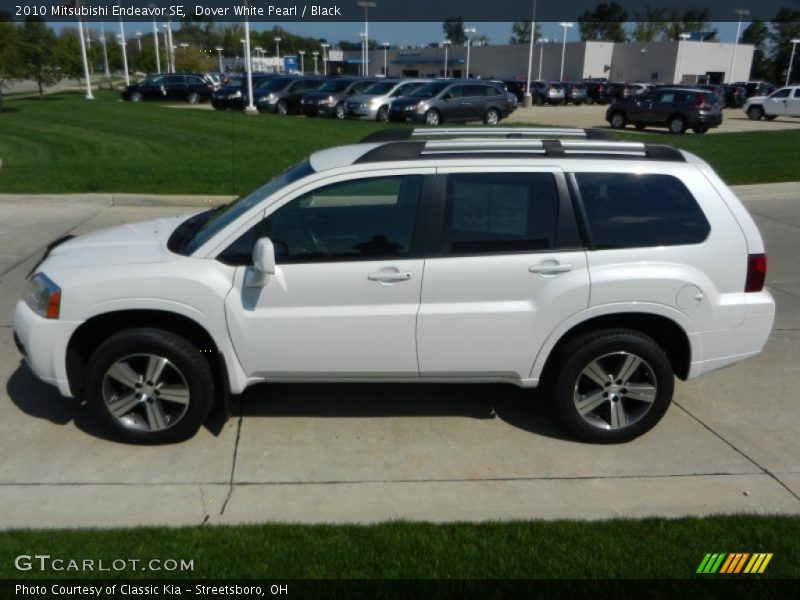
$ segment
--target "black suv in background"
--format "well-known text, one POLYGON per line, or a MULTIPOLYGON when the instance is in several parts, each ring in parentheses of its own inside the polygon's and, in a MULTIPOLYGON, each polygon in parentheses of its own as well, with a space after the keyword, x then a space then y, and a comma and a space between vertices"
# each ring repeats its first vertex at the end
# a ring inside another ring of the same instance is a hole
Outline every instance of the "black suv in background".
POLYGON ((391 121, 423 122, 429 125, 438 125, 444 122, 482 121, 493 126, 503 118, 507 117, 511 110, 511 104, 504 89, 489 83, 481 83, 471 80, 463 81, 436 81, 423 85, 409 94, 392 102, 389 111, 389 117, 391 121))
POLYGON ((121 93, 122 100, 137 102, 147 100, 163 100, 184 101, 194 104, 208 100, 214 91, 214 85, 204 74, 198 73, 152 74, 140 82, 127 86, 121 93))
POLYGON ((307 116, 325 116, 345 119, 345 109, 344 102, 349 96, 362 93, 369 87, 377 81, 376 79, 343 77, 329 80, 318 89, 303 95, 300 102, 302 112, 307 116))
POLYGON ((586 96, 585 103, 588 105, 592 105, 596 103, 601 105, 608 104, 612 99, 610 89, 607 80, 593 80, 584 80, 583 82, 586 87, 586 96))
POLYGON ((268 112, 281 115, 298 114, 301 106, 300 101, 305 94, 318 89, 325 83, 325 78, 314 76, 281 76, 262 80, 253 91, 253 101, 259 112, 268 112))
POLYGON ((672 134, 684 134, 688 127, 698 134, 705 133, 709 128, 719 126, 722 121, 722 106, 718 96, 708 91, 690 88, 674 87, 660 87, 650 92, 615 102, 607 109, 606 118, 612 128, 621 129, 630 123, 638 129, 642 129, 648 126, 657 127, 667 127, 672 134))
POLYGON ((730 84, 726 84, 722 86, 724 90, 724 101, 725 107, 741 108, 747 100, 747 92, 744 85, 730 84))

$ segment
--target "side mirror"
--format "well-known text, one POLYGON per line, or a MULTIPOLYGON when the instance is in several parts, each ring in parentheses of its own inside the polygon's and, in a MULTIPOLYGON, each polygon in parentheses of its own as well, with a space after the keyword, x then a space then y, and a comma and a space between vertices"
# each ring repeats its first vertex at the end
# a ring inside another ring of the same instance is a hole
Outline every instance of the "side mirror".
POLYGON ((273 243, 269 238, 265 237, 259 239, 255 244, 252 255, 253 265, 254 268, 248 272, 245 284, 246 287, 263 287, 266 283, 269 275, 274 275, 276 271, 275 253, 273 243))

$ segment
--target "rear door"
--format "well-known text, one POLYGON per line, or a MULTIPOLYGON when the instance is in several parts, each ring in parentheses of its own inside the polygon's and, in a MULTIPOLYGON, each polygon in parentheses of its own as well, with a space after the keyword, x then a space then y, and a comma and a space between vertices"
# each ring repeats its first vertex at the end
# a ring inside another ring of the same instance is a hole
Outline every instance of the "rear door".
POLYGON ((166 97, 172 100, 185 99, 187 92, 187 88, 185 78, 183 75, 168 75, 166 81, 166 97))
POLYGON ((486 168, 478 172, 473 168, 440 168, 437 173, 436 234, 432 239, 426 263, 417 328, 418 357, 421 377, 523 379, 528 378, 537 353, 550 332, 567 317, 587 307, 589 299, 589 278, 585 252, 579 239, 562 171, 551 168, 486 168))

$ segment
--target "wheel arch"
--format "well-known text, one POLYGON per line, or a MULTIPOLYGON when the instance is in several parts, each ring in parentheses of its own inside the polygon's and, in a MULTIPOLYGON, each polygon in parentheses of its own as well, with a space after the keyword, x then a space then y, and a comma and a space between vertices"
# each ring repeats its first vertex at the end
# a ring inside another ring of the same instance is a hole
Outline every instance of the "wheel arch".
POLYGON ((567 326, 560 331, 553 332, 533 365, 530 377, 540 380, 546 378, 556 364, 560 349, 566 344, 577 337, 589 332, 602 329, 632 329, 653 338, 664 350, 669 360, 675 375, 684 380, 688 377, 693 351, 692 344, 685 327, 669 316, 652 312, 623 311, 619 312, 594 315, 567 326))

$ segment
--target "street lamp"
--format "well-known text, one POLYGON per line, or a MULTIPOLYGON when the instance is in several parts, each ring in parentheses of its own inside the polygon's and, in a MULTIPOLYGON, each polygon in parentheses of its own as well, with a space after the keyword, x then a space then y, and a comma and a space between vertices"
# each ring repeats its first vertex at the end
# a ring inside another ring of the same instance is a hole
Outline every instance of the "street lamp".
POLYGON ((365 16, 365 23, 364 36, 365 42, 363 52, 364 75, 369 76, 368 57, 369 47, 368 9, 376 7, 376 2, 369 0, 359 0, 356 5, 364 8, 365 16))
POLYGON ((282 39, 281 37, 275 37, 274 39, 276 46, 276 50, 277 68, 279 74, 281 72, 280 53, 279 46, 282 39))
POLYGON ((793 39, 789 41, 792 45, 792 49, 789 66, 787 71, 787 75, 786 79, 785 86, 789 85, 791 75, 793 67, 794 56, 795 56, 796 45, 800 43, 800 39, 793 39))
POLYGON ((362 76, 366 76, 366 67, 365 41, 366 32, 360 32, 359 35, 361 39, 361 63, 359 73, 362 76))
POLYGON ((307 51, 303 50, 299 50, 298 53, 300 55, 301 59, 301 70, 300 68, 301 75, 304 75, 304 57, 307 51))
POLYGON ((157 25, 154 17, 153 20, 153 35, 155 51, 156 73, 161 73, 161 66, 159 50, 158 31, 157 25))
MULTIPOLYGON (((527 77, 526 94, 524 100, 525 106, 532 106, 531 81, 531 76, 533 56, 533 50, 535 41, 536 21, 536 15, 537 1, 533 0, 533 4, 531 26, 529 45, 529 55, 527 77)), ((540 74, 541 72, 541 56, 540 58, 540 74)), ((540 49, 540 55, 541 53, 541 47, 540 49)))
POLYGON ((559 25, 564 28, 563 40, 562 47, 562 55, 561 62, 560 77, 559 81, 563 81, 564 75, 564 70, 565 52, 567 33, 568 29, 573 28, 573 23, 563 22, 559 23, 559 25))
POLYGON ((324 75, 327 76, 327 64, 329 59, 328 50, 331 44, 326 43, 322 43, 321 46, 322 50, 323 72, 324 75))
POLYGON ((223 71, 222 54, 224 48, 220 46, 218 46, 214 48, 216 50, 218 54, 219 66, 220 73, 224 72, 223 71))
POLYGON ((444 61, 444 77, 447 78, 448 76, 448 49, 451 42, 448 38, 442 41, 442 45, 443 45, 445 50, 444 61))
POLYGON ((470 34, 474 34, 478 31, 474 28, 465 28, 464 31, 467 41, 467 52, 466 65, 465 72, 466 70, 465 78, 469 80, 470 60, 470 53, 471 39, 470 34))
MULTIPOLYGON (((535 42, 540 46, 539 68, 537 80, 542 80, 542 76, 543 56, 544 44, 548 43, 550 40, 547 38, 541 38, 535 42)), ((530 83, 529 85, 528 90, 530 94, 530 83)))
POLYGON ((101 32, 100 39, 103 50, 104 66, 104 70, 106 79, 110 79, 110 72, 109 68, 107 48, 106 43, 107 41, 104 29, 104 25, 101 21, 101 32))
POLYGON ((166 23, 161 26, 164 28, 164 40, 165 48, 167 55, 167 70, 170 74, 174 72, 174 56, 172 48, 171 23, 166 23))
MULTIPOLYGON (((123 21, 121 15, 119 20, 120 26, 120 32, 119 36, 123 59, 123 66, 126 86, 130 86, 130 79, 128 70, 127 51, 127 42, 125 36, 124 26, 123 21)), ((117 6, 121 6, 119 1, 117 6)))
MULTIPOLYGON (((679 41, 679 46, 680 50, 679 52, 678 67, 676 75, 674 79, 676 79, 675 83, 681 83, 683 75, 682 72, 682 66, 684 50, 683 45, 679 41), (680 79, 677 77, 680 76, 680 79)), ((678 35, 678 36, 681 41, 685 41, 691 38, 691 34, 687 33, 682 33, 678 35)))
POLYGON ((728 77, 728 83, 732 83, 733 79, 733 71, 735 60, 742 21, 742 17, 750 15, 750 11, 746 9, 737 9, 732 12, 738 16, 738 20, 736 36, 734 42, 734 46, 730 66, 728 77))
POLYGON ((317 51, 313 51, 312 54, 314 62, 314 74, 317 75, 318 73, 318 60, 319 52, 317 51))
POLYGON ((79 34, 80 45, 83 64, 84 75, 86 83, 86 93, 85 98, 88 100, 93 100, 94 98, 91 88, 91 84, 86 47, 86 40, 84 37, 84 33, 83 24, 80 16, 78 16, 79 34))
POLYGON ((383 42, 382 44, 384 51, 384 62, 383 71, 384 77, 388 77, 387 62, 387 50, 390 44, 387 42, 383 42))
POLYGON ((142 32, 138 31, 136 33, 138 48, 138 52, 141 53, 142 49, 141 42, 142 32))

